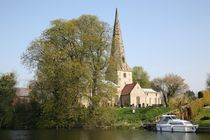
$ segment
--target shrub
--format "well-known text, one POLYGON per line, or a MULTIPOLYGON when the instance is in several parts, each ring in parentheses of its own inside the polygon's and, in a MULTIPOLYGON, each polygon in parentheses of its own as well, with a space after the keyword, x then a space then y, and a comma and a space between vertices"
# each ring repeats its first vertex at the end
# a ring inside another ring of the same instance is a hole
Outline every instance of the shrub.
POLYGON ((89 112, 89 116, 87 120, 86 119, 85 127, 90 128, 104 128, 111 127, 113 125, 114 121, 114 112, 113 108, 109 107, 99 107, 97 108, 93 109, 95 110, 90 110, 89 112))
POLYGON ((198 113, 202 107, 206 105, 210 105, 210 91, 208 90, 204 91, 200 91, 198 94, 200 98, 193 102, 190 107, 191 114, 191 118, 195 118, 198 113))
POLYGON ((206 116, 203 117, 199 120, 209 120, 210 118, 210 117, 206 116))

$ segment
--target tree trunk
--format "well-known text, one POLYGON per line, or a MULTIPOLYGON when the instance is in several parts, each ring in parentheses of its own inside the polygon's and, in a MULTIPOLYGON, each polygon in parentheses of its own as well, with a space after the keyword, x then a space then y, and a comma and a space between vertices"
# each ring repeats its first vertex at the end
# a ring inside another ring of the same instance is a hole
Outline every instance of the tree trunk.
POLYGON ((165 106, 168 107, 168 104, 166 95, 163 93, 163 98, 165 106))

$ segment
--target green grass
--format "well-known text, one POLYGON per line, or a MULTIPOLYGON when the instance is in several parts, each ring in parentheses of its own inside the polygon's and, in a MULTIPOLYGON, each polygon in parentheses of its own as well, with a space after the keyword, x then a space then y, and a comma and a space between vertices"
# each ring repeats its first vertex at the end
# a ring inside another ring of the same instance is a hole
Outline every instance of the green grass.
POLYGON ((88 118, 88 123, 87 123, 84 125, 88 128, 101 128, 105 129, 110 128, 118 128, 135 129, 142 128, 143 124, 146 123, 151 123, 160 115, 165 114, 171 111, 171 109, 170 108, 160 107, 153 107, 141 108, 137 108, 135 113, 132 113, 132 109, 130 107, 124 108, 119 108, 113 107, 103 108, 103 107, 95 110, 91 117, 92 118, 88 118))
POLYGON ((160 115, 168 112, 172 110, 170 108, 160 107, 149 107, 147 108, 137 108, 135 113, 132 113, 132 112, 131 108, 114 108, 115 112, 115 125, 120 127, 120 126, 124 127, 123 126, 139 127, 143 125, 143 123, 147 123, 155 121, 156 117, 158 117, 160 115))
POLYGON ((210 108, 204 108, 202 109, 201 109, 195 119, 197 124, 200 126, 210 126, 210 108), (208 118, 203 120, 202 121, 203 118, 208 118))

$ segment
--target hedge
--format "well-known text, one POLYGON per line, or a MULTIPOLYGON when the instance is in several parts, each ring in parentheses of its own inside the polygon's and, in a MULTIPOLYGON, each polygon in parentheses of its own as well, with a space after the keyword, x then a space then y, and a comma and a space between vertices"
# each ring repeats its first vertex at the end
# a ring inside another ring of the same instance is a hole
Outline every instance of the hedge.
POLYGON ((198 94, 199 99, 195 101, 192 103, 191 104, 190 108, 191 114, 191 118, 195 118, 198 113, 203 106, 210 105, 210 91, 208 90, 204 90, 206 91, 200 91, 198 94))

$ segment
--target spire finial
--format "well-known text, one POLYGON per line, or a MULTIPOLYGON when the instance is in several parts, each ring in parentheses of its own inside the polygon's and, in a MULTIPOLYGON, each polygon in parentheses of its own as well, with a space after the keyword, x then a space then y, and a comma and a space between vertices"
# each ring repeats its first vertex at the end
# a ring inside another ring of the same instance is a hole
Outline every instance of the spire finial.
POLYGON ((116 7, 115 17, 118 16, 118 11, 116 7))

